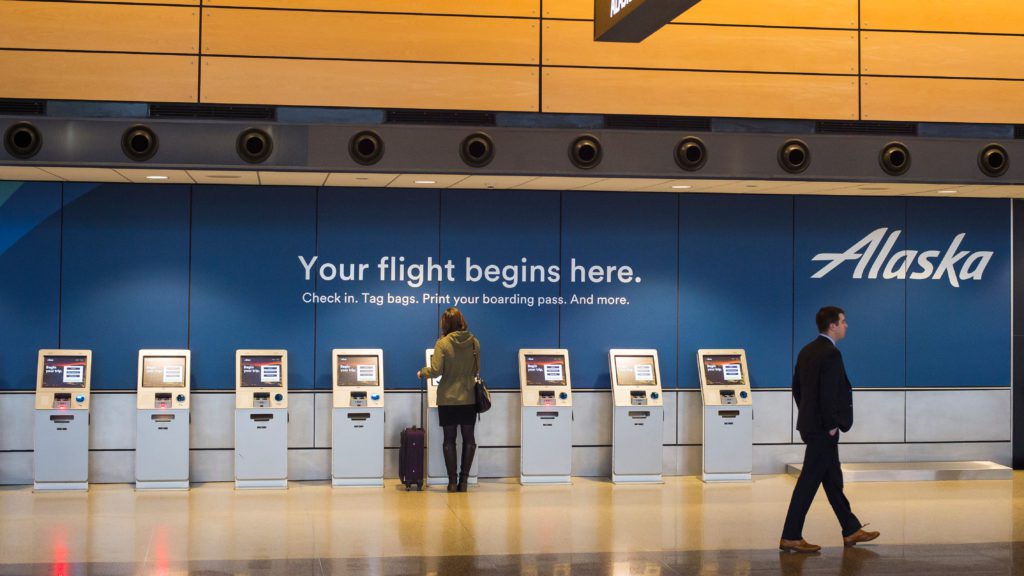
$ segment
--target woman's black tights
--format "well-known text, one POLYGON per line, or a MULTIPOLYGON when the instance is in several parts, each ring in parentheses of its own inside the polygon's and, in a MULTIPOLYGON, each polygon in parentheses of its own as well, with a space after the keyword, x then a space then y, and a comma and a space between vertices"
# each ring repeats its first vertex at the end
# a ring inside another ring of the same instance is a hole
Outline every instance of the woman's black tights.
POLYGON ((475 439, 475 424, 457 425, 443 426, 443 443, 442 447, 449 480, 449 491, 455 490, 457 468, 456 445, 456 436, 460 428, 463 441, 461 463, 461 471, 458 475, 457 486, 458 491, 466 491, 469 476, 477 445, 475 439))

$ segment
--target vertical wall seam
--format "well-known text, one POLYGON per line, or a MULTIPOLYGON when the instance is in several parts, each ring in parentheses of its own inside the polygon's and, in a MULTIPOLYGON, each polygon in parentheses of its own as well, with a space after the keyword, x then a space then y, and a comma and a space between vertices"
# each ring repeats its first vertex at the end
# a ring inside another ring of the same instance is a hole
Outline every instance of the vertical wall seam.
MULTIPOLYGON (((311 386, 315 391, 318 376, 317 371, 318 343, 318 329, 317 325, 318 311, 317 304, 314 298, 313 307, 313 339, 312 362, 312 379, 311 386)), ((319 256, 319 198, 323 188, 318 186, 315 191, 314 200, 314 256, 319 256)), ((318 292, 318 280, 319 274, 313 274, 314 288, 314 292, 318 292)), ((315 399, 314 401, 314 432, 315 430, 315 399)))
POLYGON ((543 6, 543 0, 540 0, 539 4, 538 23, 538 68, 538 75, 537 82, 538 96, 537 113, 543 113, 543 75, 544 71, 543 58, 544 53, 543 44, 544 15, 543 6))
MULTIPOLYGON (((564 231, 565 224, 564 219, 564 201, 565 191, 559 191, 559 229, 558 260, 561 273, 561 280, 559 283, 559 298, 564 297, 563 286, 566 281, 565 269, 563 259, 563 253, 564 231)), ((561 331, 561 315, 564 304, 560 304, 557 309, 556 336, 556 348, 562 348, 561 331)))
MULTIPOLYGON (((797 248, 796 244, 797 200, 797 196, 790 196, 791 206, 791 291, 791 327, 790 350, 790 359, 789 366, 793 366, 795 371, 796 341, 796 292, 797 248)), ((790 435, 790 439, 791 443, 795 443, 795 420, 797 415, 794 401, 791 396, 789 404, 789 409, 791 418, 790 435)), ((790 381, 790 389, 792 385, 790 381)))
POLYGON ((863 70, 862 65, 862 45, 861 0, 858 0, 857 9, 857 72, 856 76, 857 80, 858 96, 857 100, 858 108, 858 120, 863 120, 862 99, 862 74, 863 70))
POLYGON ((202 79, 203 33, 203 19, 204 15, 203 0, 200 0, 198 8, 199 10, 199 35, 197 45, 197 92, 196 103, 202 103, 201 89, 202 79))
POLYGON ((191 349, 191 304, 192 259, 193 237, 194 233, 193 226, 194 198, 194 187, 189 184, 187 197, 188 201, 188 245, 187 268, 186 307, 186 349, 191 349))
POLYGON ((64 236, 64 221, 65 183, 61 182, 59 199, 60 205, 59 209, 60 213, 59 221, 58 254, 58 294, 57 345, 58 349, 62 347, 62 320, 63 304, 62 300, 63 296, 63 273, 64 265, 63 258, 64 236))

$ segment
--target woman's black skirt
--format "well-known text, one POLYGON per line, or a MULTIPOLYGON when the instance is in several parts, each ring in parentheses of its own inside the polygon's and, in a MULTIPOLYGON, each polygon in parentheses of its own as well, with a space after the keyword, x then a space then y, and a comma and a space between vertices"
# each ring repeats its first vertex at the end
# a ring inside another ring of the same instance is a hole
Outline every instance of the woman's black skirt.
POLYGON ((477 416, 475 403, 468 405, 460 405, 438 406, 439 422, 441 426, 466 425, 475 425, 477 416))

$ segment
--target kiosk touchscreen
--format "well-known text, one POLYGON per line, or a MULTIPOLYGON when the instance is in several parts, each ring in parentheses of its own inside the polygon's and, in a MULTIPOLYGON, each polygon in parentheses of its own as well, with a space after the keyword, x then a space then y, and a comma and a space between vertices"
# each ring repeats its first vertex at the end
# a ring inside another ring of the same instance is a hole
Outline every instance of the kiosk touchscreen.
POLYGON ((88 459, 90 412, 91 350, 40 350, 38 354, 37 382, 35 398, 34 447, 34 489, 39 491, 50 490, 88 490, 88 459))
POLYGON ((235 486, 240 489, 255 488, 262 489, 287 488, 288 458, 288 420, 287 387, 288 367, 286 350, 236 350, 235 464, 235 486))
POLYGON ((521 484, 570 484, 572 445, 572 396, 568 351, 564 349, 521 349, 518 356, 522 399, 521 442, 521 484))
MULTIPOLYGON (((437 399, 437 391, 442 377, 427 380, 427 401, 423 421, 427 423, 425 428, 427 448, 427 464, 426 469, 428 486, 447 485, 448 479, 444 459, 442 446, 443 442, 443 434, 440 426, 437 399)), ((469 484, 478 484, 479 456, 473 460, 470 470, 469 484)), ((428 347, 425 351, 426 366, 430 366, 434 350, 428 347)), ((462 442, 456 442, 458 456, 455 462, 461 462, 462 442)), ((485 420, 477 421, 475 436, 479 439, 481 432, 481 426, 485 420)))
POLYGON ((614 483, 657 483, 662 481, 663 454, 664 412, 657 349, 611 349, 609 353, 609 366, 613 395, 613 434, 612 479, 614 483))
POLYGON ((383 486, 384 448, 384 406, 383 353, 381 349, 333 349, 332 354, 333 378, 332 450, 332 486, 383 486))
POLYGON ((170 489, 187 490, 189 486, 190 350, 140 350, 138 354, 137 405, 136 489, 170 489))
POLYGON ((752 472, 752 403, 749 374, 744 351, 740 349, 700 349, 697 354, 703 404, 703 478, 704 482, 721 481, 750 481, 752 472))

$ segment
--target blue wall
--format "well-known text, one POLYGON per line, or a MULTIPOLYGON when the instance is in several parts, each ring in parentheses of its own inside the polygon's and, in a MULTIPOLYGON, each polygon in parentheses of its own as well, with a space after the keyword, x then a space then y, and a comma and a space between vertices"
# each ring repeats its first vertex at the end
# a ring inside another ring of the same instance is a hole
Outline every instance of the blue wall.
POLYGON ((0 390, 32 390, 38 349, 44 347, 91 348, 94 352, 93 382, 97 389, 133 389, 138 348, 191 348, 195 389, 231 389, 235 348, 287 348, 292 389, 330 388, 330 349, 344 347, 384 348, 387 388, 418 388, 415 374, 438 335, 437 319, 447 306, 459 305, 482 342, 482 372, 493 388, 517 388, 516 350, 526 347, 568 347, 576 388, 608 388, 608 348, 657 348, 667 388, 695 388, 697 348, 745 347, 755 387, 788 387, 795 354, 814 336, 813 313, 824 304, 844 307, 851 327, 841 346, 855 387, 1008 386, 1010 363, 1010 204, 1003 200, 758 196, 562 192, 0 183, 0 390), (428 280, 381 278, 378 265, 383 257, 404 258, 403 264, 454 264, 428 280), (467 279, 466 260, 477 266, 496 265, 497 278, 467 279), (362 262, 363 278, 330 277, 362 262), (630 266, 632 275, 607 277, 608 266, 630 266), (342 300, 337 303, 307 303, 313 293, 342 300), (307 279, 299 257, 317 260, 307 279), (918 257, 928 254, 932 274, 925 276, 918 257), (953 263, 952 272, 937 273, 944 258, 953 263), (384 299, 383 305, 364 301, 364 292, 384 299), (603 272, 599 282, 588 276, 593 265, 603 272), (529 278, 532 265, 543 267, 544 273, 529 278))

